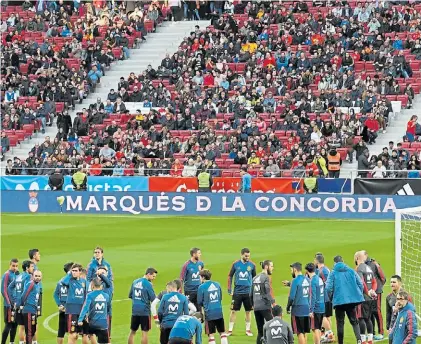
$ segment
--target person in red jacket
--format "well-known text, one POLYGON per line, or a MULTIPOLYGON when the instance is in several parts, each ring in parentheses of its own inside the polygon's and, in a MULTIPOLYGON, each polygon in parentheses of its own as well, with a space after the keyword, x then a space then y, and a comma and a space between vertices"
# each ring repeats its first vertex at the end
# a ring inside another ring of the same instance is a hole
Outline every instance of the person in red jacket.
POLYGON ((413 142, 415 139, 416 133, 416 129, 417 119, 418 119, 416 115, 413 115, 407 124, 406 136, 407 136, 409 142, 413 142))
POLYGON ((306 170, 306 174, 309 175, 311 170, 312 173, 312 176, 317 177, 319 176, 319 169, 317 165, 315 164, 313 160, 309 159, 308 161, 307 159, 306 170))
POLYGON ((379 123, 375 118, 375 114, 371 114, 368 119, 364 123, 367 128, 368 140, 369 144, 375 143, 375 141, 377 137, 377 132, 378 132, 380 128, 379 123))
POLYGON ((102 172, 102 165, 99 158, 95 158, 94 161, 94 162, 91 166, 89 170, 89 174, 92 176, 100 176, 102 172))
POLYGON ((184 167, 182 163, 181 163, 177 158, 171 168, 170 174, 174 177, 180 177, 182 176, 182 172, 184 167))
POLYGON ((275 58, 269 53, 267 53, 264 60, 263 61, 263 67, 266 68, 274 68, 276 64, 275 58))
POLYGON ((204 86, 207 87, 213 87, 215 83, 214 78, 214 77, 210 71, 206 71, 204 78, 203 77, 204 82, 204 86))

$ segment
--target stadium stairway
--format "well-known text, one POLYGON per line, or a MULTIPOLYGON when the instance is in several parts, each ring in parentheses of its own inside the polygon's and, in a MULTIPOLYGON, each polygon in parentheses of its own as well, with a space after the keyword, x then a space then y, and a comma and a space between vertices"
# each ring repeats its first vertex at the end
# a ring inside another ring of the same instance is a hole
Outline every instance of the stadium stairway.
MULTIPOLYGON (((165 22, 157 28, 156 32, 147 34, 147 41, 141 44, 139 49, 130 49, 130 58, 126 60, 114 62, 110 70, 106 71, 105 76, 101 79, 101 83, 97 86, 96 90, 85 99, 82 104, 77 104, 74 111, 69 111, 73 121, 77 112, 95 102, 98 97, 105 101, 111 88, 116 89, 121 76, 127 78, 131 72, 139 74, 146 69, 150 63, 155 70, 160 64, 166 53, 173 53, 177 51, 179 45, 185 37, 189 36, 191 31, 194 31, 195 25, 199 25, 202 29, 209 25, 210 21, 181 21, 179 22, 165 22)), ((29 151, 33 148, 36 143, 42 144, 48 135, 52 142, 58 132, 55 121, 51 127, 47 127, 45 134, 39 132, 33 135, 32 139, 26 140, 19 145, 13 148, 7 152, 5 158, 10 159, 17 156, 21 159, 27 159, 29 151)), ((127 109, 133 112, 141 105, 136 103, 126 103, 127 109)))
MULTIPOLYGON (((392 141, 396 144, 402 141, 406 131, 407 122, 412 115, 419 115, 421 112, 421 95, 416 95, 413 102, 413 107, 410 109, 403 109, 398 113, 394 113, 391 117, 385 134, 381 130, 375 144, 368 146, 370 153, 370 157, 373 155, 379 155, 384 147, 387 147, 389 142, 392 141)), ((357 162, 355 158, 353 164, 346 163, 341 170, 341 178, 354 178, 357 174, 357 162)))

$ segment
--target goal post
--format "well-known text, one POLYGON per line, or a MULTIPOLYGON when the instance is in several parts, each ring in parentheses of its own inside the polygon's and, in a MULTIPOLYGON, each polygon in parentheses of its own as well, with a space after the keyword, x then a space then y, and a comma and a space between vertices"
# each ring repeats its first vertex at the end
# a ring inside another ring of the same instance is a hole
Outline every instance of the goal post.
MULTIPOLYGON (((401 276, 405 290, 409 292, 413 300, 418 320, 421 321, 421 239, 421 206, 412 208, 396 209, 395 214, 395 273, 401 276)), ((417 335, 421 336, 421 330, 419 330, 417 335)))

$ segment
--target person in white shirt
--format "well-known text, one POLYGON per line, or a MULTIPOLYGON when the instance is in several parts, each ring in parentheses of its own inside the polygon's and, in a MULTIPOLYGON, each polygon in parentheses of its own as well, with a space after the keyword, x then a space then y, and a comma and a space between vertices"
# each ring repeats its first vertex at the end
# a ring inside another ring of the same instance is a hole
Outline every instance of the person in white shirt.
POLYGON ((377 166, 374 167, 372 173, 372 177, 375 178, 385 178, 386 176, 386 169, 381 160, 380 159, 377 163, 377 166))
POLYGON ((185 177, 196 177, 197 172, 197 168, 194 163, 194 160, 190 158, 188 161, 188 164, 184 166, 182 173, 182 176, 185 177))

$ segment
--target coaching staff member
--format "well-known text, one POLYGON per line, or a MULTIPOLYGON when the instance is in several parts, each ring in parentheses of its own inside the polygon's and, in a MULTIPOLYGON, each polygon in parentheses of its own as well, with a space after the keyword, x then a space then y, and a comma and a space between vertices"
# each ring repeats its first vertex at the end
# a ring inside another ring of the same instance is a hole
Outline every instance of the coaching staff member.
POLYGON ((49 178, 48 183, 52 191, 62 191, 62 189, 64 182, 64 178, 59 168, 57 168, 54 173, 49 176, 49 178))
POLYGON ((335 312, 337 323, 337 328, 338 344, 344 344, 344 326, 345 314, 346 314, 353 328, 357 343, 361 338, 359 324, 357 318, 356 309, 358 305, 364 302, 363 289, 363 284, 360 278, 355 271, 345 264, 341 256, 337 256, 333 258, 335 264, 333 269, 329 275, 326 284, 326 291, 332 301, 335 312))
POLYGON ((263 336, 263 329, 265 322, 273 319, 272 311, 272 307, 275 303, 270 278, 269 276, 272 274, 274 267, 273 262, 269 260, 264 260, 266 261, 261 262, 262 272, 254 277, 253 280, 251 295, 252 295, 252 300, 257 328, 258 332, 256 344, 260 344, 263 336))

